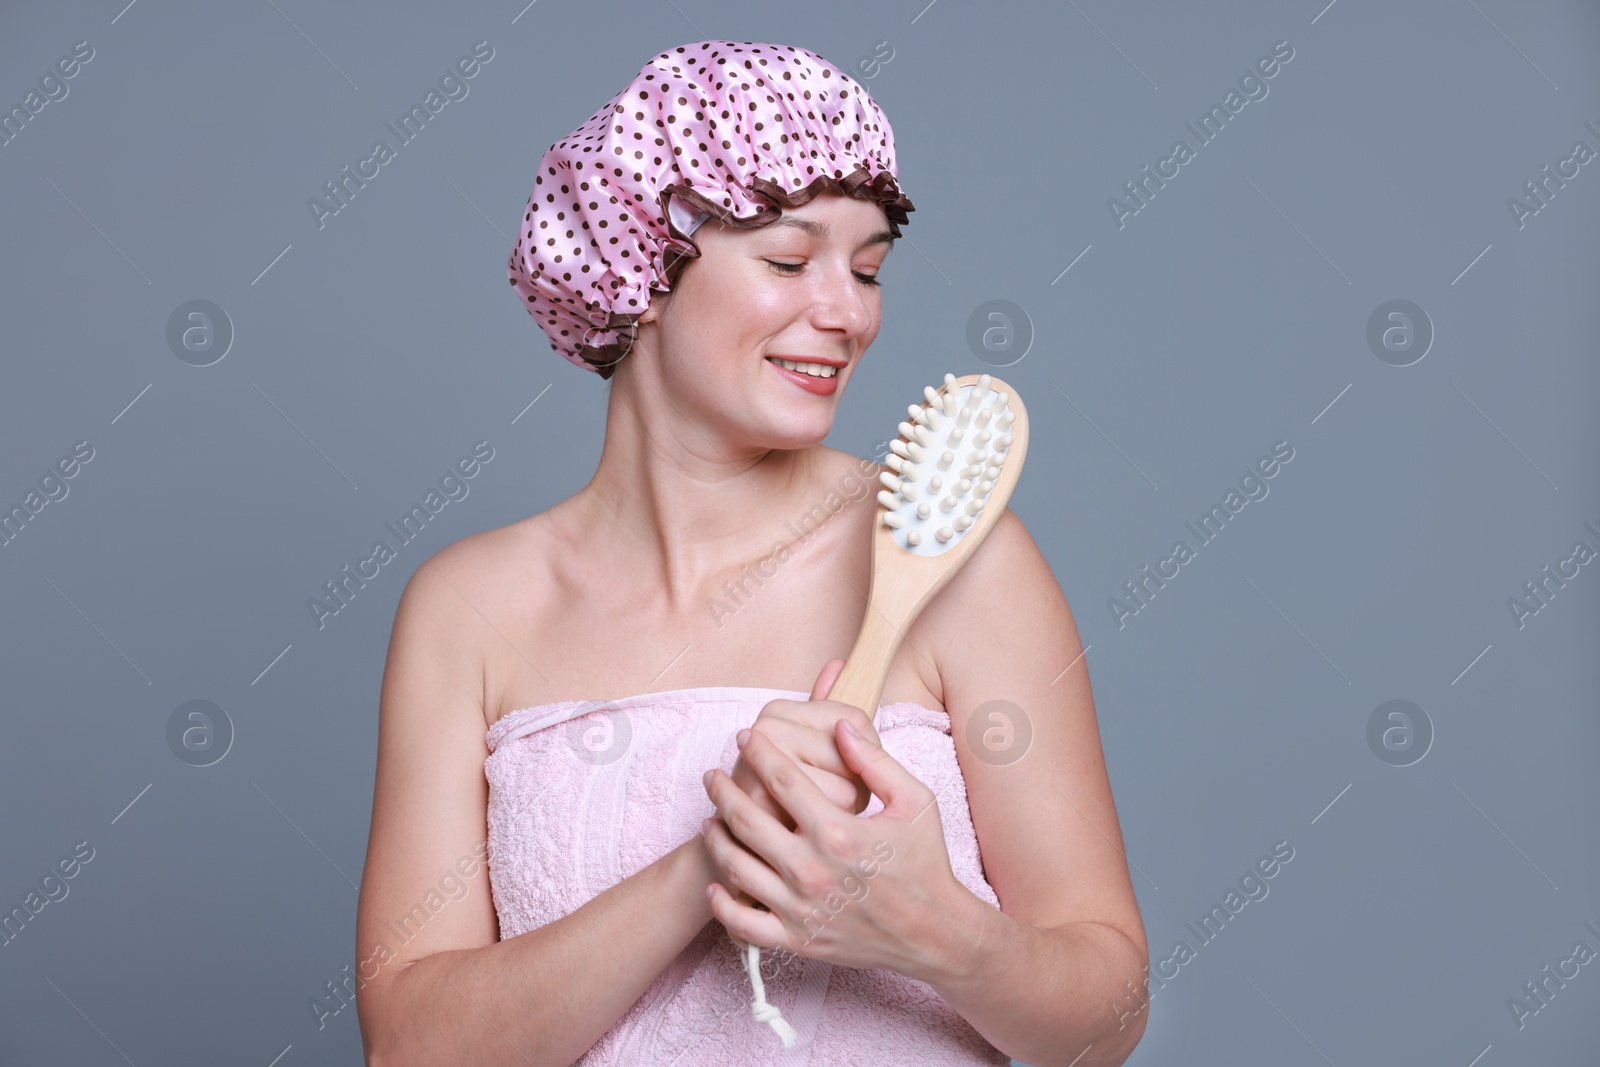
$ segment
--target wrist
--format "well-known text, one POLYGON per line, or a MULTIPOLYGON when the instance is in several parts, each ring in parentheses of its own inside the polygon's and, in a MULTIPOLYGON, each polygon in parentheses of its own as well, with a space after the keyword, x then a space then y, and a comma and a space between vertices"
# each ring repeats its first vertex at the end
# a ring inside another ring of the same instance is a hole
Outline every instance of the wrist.
POLYGON ((992 959, 1005 916, 954 878, 943 896, 943 903, 931 910, 929 920, 932 925, 922 943, 928 947, 927 957, 913 977, 928 984, 941 994, 989 979, 987 961, 992 959))
POLYGON ((719 873, 712 860, 704 835, 698 833, 674 850, 672 858, 675 862, 671 879, 674 885, 680 887, 685 896, 692 897, 694 912, 702 926, 714 918, 707 892, 709 886, 719 878, 719 873))

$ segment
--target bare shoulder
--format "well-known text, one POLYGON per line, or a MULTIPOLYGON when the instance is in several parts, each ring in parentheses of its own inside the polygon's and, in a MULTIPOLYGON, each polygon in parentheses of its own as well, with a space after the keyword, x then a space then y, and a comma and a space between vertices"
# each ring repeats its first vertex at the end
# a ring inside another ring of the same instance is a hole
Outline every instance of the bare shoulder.
POLYGON ((508 591, 518 586, 506 580, 508 575, 525 575, 544 564, 550 512, 545 512, 510 524, 465 536, 432 553, 412 574, 401 600, 399 612, 423 616, 432 626, 465 636, 460 624, 477 620, 473 630, 502 615, 508 591))
POLYGON ((527 623, 531 590, 546 588, 537 576, 545 558, 545 513, 504 526, 475 533, 450 543, 425 559, 410 576, 398 604, 385 667, 383 710, 395 707, 397 714, 450 715, 435 722, 438 727, 454 729, 458 711, 469 720, 463 728, 482 730, 490 702, 496 642, 507 629, 527 623))
POLYGON ((971 629, 981 625, 986 631, 1030 635, 1040 643, 1058 643, 1062 652, 1080 652, 1077 629, 1064 594, 1050 566, 1021 519, 1009 507, 1003 511, 981 545, 923 611, 941 641, 941 672, 948 679, 961 671, 960 662, 972 659, 971 629))

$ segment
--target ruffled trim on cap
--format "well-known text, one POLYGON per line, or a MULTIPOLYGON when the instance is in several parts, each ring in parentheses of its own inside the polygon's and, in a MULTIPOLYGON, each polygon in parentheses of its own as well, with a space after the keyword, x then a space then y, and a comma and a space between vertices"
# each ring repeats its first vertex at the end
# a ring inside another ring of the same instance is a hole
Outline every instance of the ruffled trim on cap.
MULTIPOLYGON (((675 196, 688 207, 739 229, 754 229, 774 223, 786 209, 797 209, 827 191, 878 203, 884 211, 891 234, 897 239, 915 207, 899 188, 895 176, 886 170, 873 175, 865 166, 860 166, 842 178, 822 174, 800 189, 787 190, 767 178, 756 177, 749 190, 773 202, 774 207, 758 207, 757 214, 743 219, 723 204, 710 200, 686 183, 667 185, 658 198, 670 237, 663 254, 660 283, 650 288, 670 291, 684 265, 702 254, 690 235, 683 233, 675 223, 669 200, 675 196)), ((603 346, 580 344, 576 353, 604 379, 612 378, 617 364, 628 355, 637 337, 638 313, 611 313, 606 323, 594 325, 597 332, 611 332, 618 340, 603 346)))

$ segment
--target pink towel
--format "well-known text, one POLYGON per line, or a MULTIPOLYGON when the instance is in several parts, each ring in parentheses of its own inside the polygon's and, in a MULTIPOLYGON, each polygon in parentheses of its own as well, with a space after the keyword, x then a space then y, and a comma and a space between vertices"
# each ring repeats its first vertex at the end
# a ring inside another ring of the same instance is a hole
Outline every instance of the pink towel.
MULTIPOLYGON (((633 696, 611 701, 574 701, 519 709, 496 721, 487 733, 488 861, 501 941, 555 921, 700 833, 700 821, 716 812, 701 783, 704 771, 716 765, 731 774, 738 753, 734 738, 772 699, 806 700, 808 693, 751 687, 702 687, 633 696)), ((761 954, 766 996, 798 1033, 794 1047, 786 1051, 774 1030, 751 1015, 752 991, 732 937, 713 919, 577 1064, 600 1065, 855 1065, 881 1067, 1012 1063, 926 985, 886 969, 855 969, 801 957, 782 962, 771 951, 761 954)), ((904 702, 881 706, 874 721, 885 749, 935 793, 954 874, 977 897, 998 908, 998 899, 985 878, 947 713, 904 702)), ((875 795, 861 817, 883 810, 875 795)))

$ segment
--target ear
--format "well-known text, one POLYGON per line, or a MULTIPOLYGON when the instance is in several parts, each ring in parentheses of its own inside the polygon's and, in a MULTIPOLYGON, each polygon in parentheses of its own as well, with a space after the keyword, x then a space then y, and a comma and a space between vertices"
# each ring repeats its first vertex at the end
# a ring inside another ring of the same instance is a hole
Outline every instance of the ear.
POLYGON ((645 310, 640 313, 636 321, 640 324, 658 322, 663 309, 671 297, 671 292, 652 289, 649 292, 649 300, 645 310))

